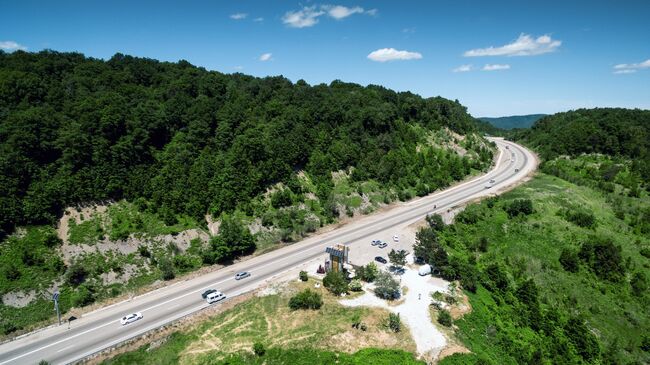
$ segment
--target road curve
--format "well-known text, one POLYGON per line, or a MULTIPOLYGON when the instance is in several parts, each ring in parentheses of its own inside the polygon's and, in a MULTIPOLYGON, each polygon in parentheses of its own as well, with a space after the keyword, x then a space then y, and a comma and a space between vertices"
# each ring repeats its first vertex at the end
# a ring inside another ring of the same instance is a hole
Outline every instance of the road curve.
POLYGON ((400 204, 389 211, 364 217, 354 222, 332 231, 310 237, 300 242, 203 275, 192 279, 181 281, 123 302, 108 306, 87 314, 73 322, 70 329, 65 325, 52 327, 29 334, 0 345, 0 365, 15 364, 36 364, 41 360, 46 360, 52 364, 66 364, 81 360, 97 352, 205 308, 209 305, 201 298, 200 293, 208 288, 217 288, 230 298, 252 290, 279 274, 322 255, 326 246, 333 243, 366 244, 373 235, 386 230, 411 224, 434 212, 441 212, 482 196, 490 195, 522 180, 537 167, 536 159, 531 152, 519 145, 502 139, 492 138, 499 148, 499 156, 495 165, 488 173, 440 192, 412 201, 400 204), (134 312, 141 312, 144 318, 126 326, 120 324, 119 317, 134 312), (252 272, 252 277, 239 281, 234 280, 234 273, 245 270, 252 272), (484 186, 492 179, 496 181, 489 190, 484 186))

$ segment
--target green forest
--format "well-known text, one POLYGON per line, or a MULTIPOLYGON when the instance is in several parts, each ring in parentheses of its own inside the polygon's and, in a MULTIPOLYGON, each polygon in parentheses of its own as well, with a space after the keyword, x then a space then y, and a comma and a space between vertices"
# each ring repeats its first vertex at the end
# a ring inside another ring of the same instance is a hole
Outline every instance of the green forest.
POLYGON ((401 190, 421 183, 432 191, 468 174, 473 169, 483 169, 492 159, 488 148, 479 150, 480 158, 472 160, 446 155, 433 169, 416 154, 416 147, 426 139, 427 133, 445 127, 461 135, 475 130, 474 120, 459 103, 438 97, 425 99, 408 92, 397 93, 379 86, 364 87, 339 81, 312 86, 301 80, 294 83, 283 77, 257 78, 240 74, 225 74, 193 66, 185 61, 169 63, 117 54, 106 61, 85 57, 81 54, 46 51, 34 53, 19 52, 0 54, 0 238, 12 232, 18 225, 53 224, 66 206, 96 201, 144 198, 169 225, 174 224, 178 216, 186 215, 200 221, 208 211, 215 216, 238 209, 250 212, 249 202, 273 184, 290 180, 299 169, 307 171, 317 187, 317 194, 324 202, 333 187, 330 176, 331 171, 353 168, 352 178, 357 181, 373 179, 401 190))
POLYGON ((593 109, 581 109, 547 116, 539 120, 529 129, 520 130, 514 133, 513 138, 521 141, 531 146, 546 160, 550 160, 562 155, 573 156, 595 153, 621 157, 632 160, 633 170, 638 172, 645 181, 650 180, 650 111, 646 110, 614 108, 597 108, 593 109))

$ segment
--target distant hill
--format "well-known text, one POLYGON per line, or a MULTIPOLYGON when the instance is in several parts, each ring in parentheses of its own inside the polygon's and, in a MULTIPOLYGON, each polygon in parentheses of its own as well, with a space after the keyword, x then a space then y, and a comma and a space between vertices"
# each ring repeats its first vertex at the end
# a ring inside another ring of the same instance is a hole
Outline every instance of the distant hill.
POLYGON ((483 117, 477 118, 482 121, 487 122, 498 128, 507 130, 517 128, 528 128, 532 126, 535 122, 545 116, 545 114, 531 114, 529 115, 508 116, 504 117, 483 117))
POLYGON ((597 153, 628 158, 634 161, 633 169, 639 172, 646 179, 650 178, 650 111, 646 110, 614 108, 597 108, 593 109, 582 109, 550 115, 536 122, 532 128, 515 132, 514 139, 523 141, 537 150, 543 158, 549 160, 561 155, 577 156, 586 153, 597 153))

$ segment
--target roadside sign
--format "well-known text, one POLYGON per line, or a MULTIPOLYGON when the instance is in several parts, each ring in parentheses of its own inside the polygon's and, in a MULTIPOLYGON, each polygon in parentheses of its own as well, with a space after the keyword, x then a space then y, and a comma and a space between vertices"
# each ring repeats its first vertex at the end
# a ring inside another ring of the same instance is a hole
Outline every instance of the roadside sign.
POLYGON ((57 291, 53 293, 53 301, 58 301, 58 300, 60 293, 57 291))

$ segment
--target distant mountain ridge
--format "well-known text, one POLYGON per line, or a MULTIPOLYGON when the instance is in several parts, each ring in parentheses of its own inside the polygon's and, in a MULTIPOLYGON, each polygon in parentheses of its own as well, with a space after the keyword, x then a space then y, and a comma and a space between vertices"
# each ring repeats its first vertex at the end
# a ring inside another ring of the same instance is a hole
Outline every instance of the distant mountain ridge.
POLYGON ((545 114, 532 114, 528 115, 520 115, 500 117, 483 117, 477 118, 482 121, 487 122, 498 128, 507 130, 517 128, 529 128, 538 120, 547 115, 545 114))

